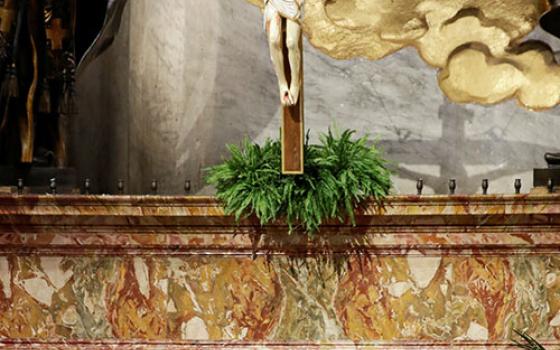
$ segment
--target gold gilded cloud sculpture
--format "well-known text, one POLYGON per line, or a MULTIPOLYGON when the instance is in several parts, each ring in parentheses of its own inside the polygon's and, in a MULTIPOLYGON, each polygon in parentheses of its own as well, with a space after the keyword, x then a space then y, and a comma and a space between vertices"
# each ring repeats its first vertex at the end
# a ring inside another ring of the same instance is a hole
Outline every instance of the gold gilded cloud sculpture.
MULTIPOLYGON (((443 92, 453 101, 464 103, 495 104, 514 97, 524 107, 537 110, 550 108, 559 103, 558 89, 560 77, 559 67, 549 47, 543 43, 531 42, 523 43, 523 38, 535 28, 541 15, 551 8, 548 0, 315 0, 306 0, 304 5, 302 27, 311 44, 322 52, 336 59, 364 58, 377 60, 408 46, 415 47, 422 58, 429 64, 439 70, 438 79, 443 92)), ((262 0, 246 0, 252 3, 262 7, 262 0)))
POLYGON ((376 60, 395 52, 406 46, 410 45, 425 34, 429 28, 424 18, 418 15, 414 9, 423 1, 419 0, 390 0, 368 1, 361 0, 349 1, 322 1, 312 0, 305 3, 304 14, 304 30, 311 44, 329 56, 339 59, 349 59, 359 57, 376 60))
POLYGON ((439 74, 439 82, 442 89, 451 99, 457 102, 475 102, 485 104, 497 103, 514 97, 521 105, 534 110, 540 110, 553 107, 560 102, 560 67, 556 62, 550 47, 540 42, 530 41, 507 51, 501 57, 493 57, 484 46, 471 45, 460 49, 451 56, 448 64, 439 74))
MULTIPOLYGON (((470 41, 490 41, 494 39, 486 35, 478 38, 476 24, 458 21, 469 29, 475 29, 473 34, 468 30, 463 30, 460 34, 441 31, 447 27, 465 17, 476 17, 482 27, 490 29, 495 28, 505 33, 509 40, 517 40, 529 33, 535 26, 539 17, 548 7, 540 0, 510 0, 506 2, 494 0, 306 0, 304 7, 303 29, 311 44, 329 56, 339 59, 347 59, 361 57, 376 60, 407 46, 415 46, 423 57, 436 56, 430 51, 437 51, 437 46, 448 41, 461 42, 453 48, 470 41)), ((445 64, 444 60, 429 60, 429 63, 439 68, 445 64)), ((246 0, 253 4, 263 7, 263 0, 246 0)), ((488 42, 489 47, 495 46, 493 42, 488 42)))

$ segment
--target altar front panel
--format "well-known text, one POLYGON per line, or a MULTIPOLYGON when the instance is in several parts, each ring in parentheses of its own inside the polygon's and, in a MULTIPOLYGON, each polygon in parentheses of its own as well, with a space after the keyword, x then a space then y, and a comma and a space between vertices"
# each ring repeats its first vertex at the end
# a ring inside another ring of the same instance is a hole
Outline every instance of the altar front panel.
POLYGON ((560 346, 560 267, 559 242, 560 196, 391 197, 383 209, 370 206, 358 216, 358 226, 328 224, 315 242, 298 235, 287 236, 283 223, 262 227, 248 219, 237 227, 212 198, 47 196, 43 197, 1 197, 0 205, 0 347, 11 349, 45 348, 80 349, 266 348, 276 349, 313 348, 458 349, 510 348, 514 329, 521 329, 542 340, 545 346, 560 346))

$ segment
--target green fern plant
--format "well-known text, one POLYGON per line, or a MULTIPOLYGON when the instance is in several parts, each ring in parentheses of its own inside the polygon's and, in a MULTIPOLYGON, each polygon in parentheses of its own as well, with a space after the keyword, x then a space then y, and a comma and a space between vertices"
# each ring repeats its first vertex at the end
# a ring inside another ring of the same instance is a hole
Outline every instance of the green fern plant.
POLYGON ((370 145, 367 137, 353 139, 354 131, 346 130, 339 135, 330 132, 320 135, 320 145, 310 145, 307 139, 304 148, 305 158, 304 175, 287 176, 281 175, 281 146, 279 141, 268 140, 261 146, 244 139, 241 147, 232 145, 228 146, 230 157, 221 164, 208 169, 207 182, 217 189, 217 198, 223 203, 226 213, 234 215, 237 221, 252 215, 258 217, 262 225, 280 219, 286 220, 290 233, 301 227, 309 236, 316 232, 321 224, 327 220, 335 219, 341 222, 347 219, 355 225, 355 209, 366 200, 373 199, 379 203, 387 196, 391 188, 391 174, 386 166, 386 162, 375 147, 370 145))

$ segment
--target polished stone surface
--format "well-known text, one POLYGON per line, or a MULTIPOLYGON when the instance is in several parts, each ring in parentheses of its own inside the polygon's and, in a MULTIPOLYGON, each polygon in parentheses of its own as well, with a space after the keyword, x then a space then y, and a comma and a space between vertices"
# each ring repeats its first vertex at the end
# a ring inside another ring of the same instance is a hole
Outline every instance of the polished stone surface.
POLYGON ((509 349, 513 329, 524 329, 548 346, 560 346, 560 195, 533 195, 511 196, 427 196, 389 197, 382 209, 371 204, 358 213, 358 228, 345 225, 327 225, 315 239, 309 240, 303 235, 286 236, 287 227, 280 222, 262 228, 250 218, 236 227, 215 200, 209 197, 17 196, 0 195, 0 349, 180 349, 232 348, 301 349, 335 348, 340 349, 509 349))

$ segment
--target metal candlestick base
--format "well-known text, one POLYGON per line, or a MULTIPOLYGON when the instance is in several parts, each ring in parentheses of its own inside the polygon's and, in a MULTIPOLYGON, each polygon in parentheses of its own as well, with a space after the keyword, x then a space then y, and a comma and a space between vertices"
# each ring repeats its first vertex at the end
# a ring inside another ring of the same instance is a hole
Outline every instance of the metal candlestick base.
POLYGON ((0 187, 16 187, 21 181, 27 192, 37 194, 52 193, 52 179, 56 179, 56 194, 65 194, 76 193, 78 188, 77 176, 74 168, 35 167, 28 166, 0 166, 0 187))
POLYGON ((560 168, 546 168, 544 169, 534 169, 534 179, 533 183, 534 187, 549 187, 551 180, 554 187, 555 187, 560 185, 560 168))

